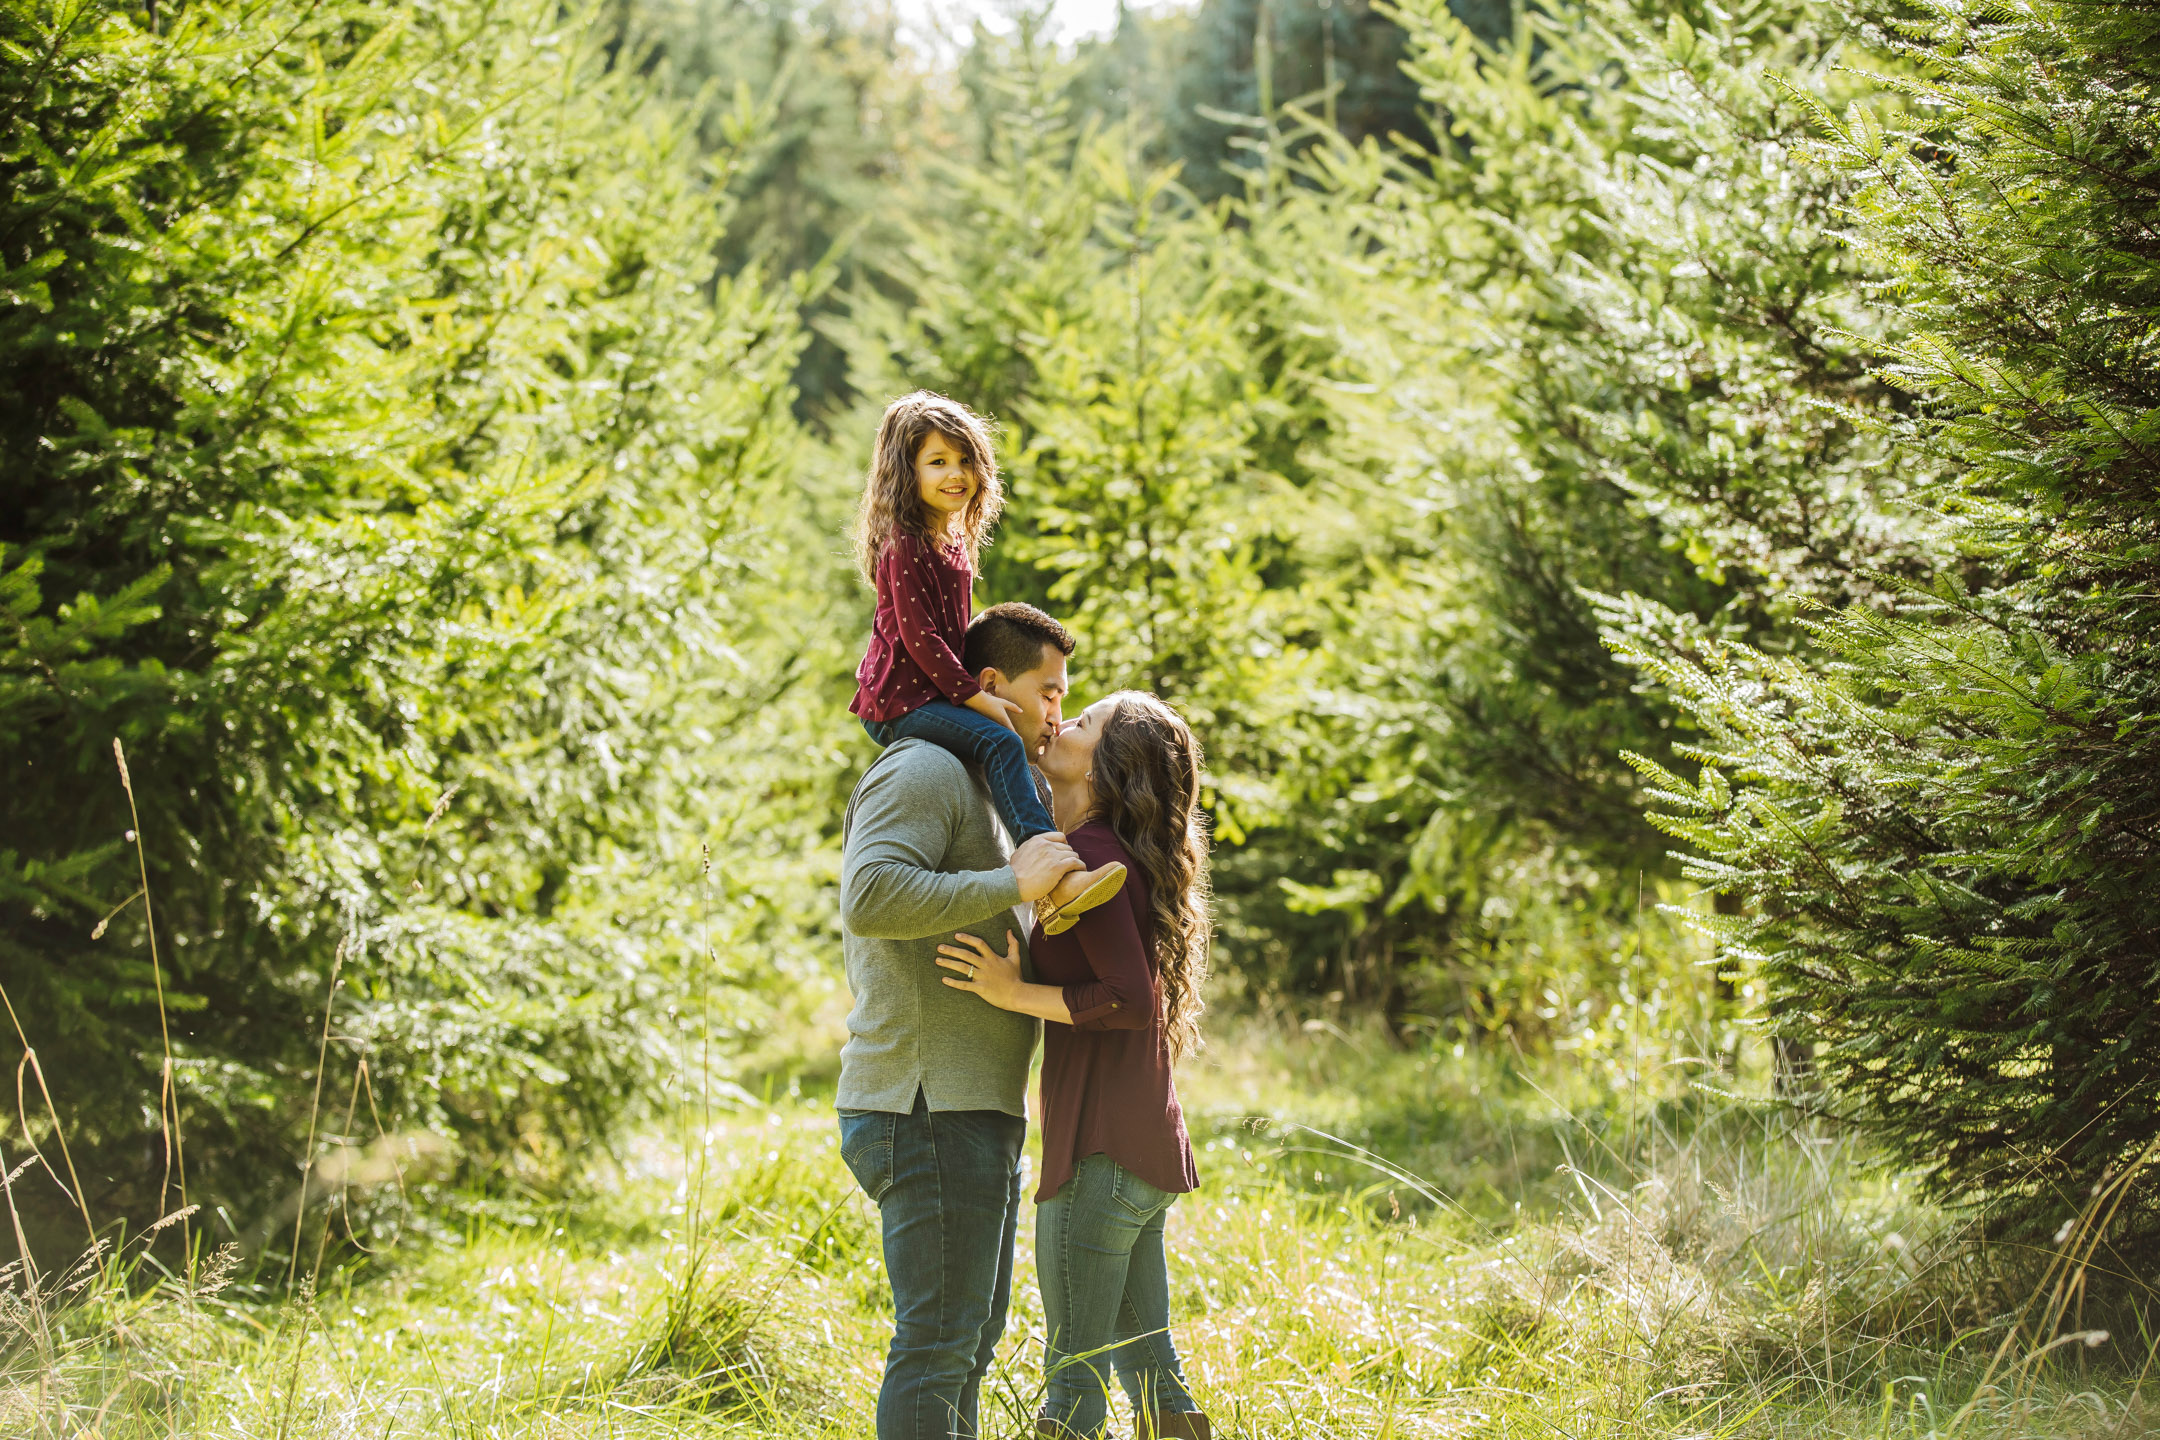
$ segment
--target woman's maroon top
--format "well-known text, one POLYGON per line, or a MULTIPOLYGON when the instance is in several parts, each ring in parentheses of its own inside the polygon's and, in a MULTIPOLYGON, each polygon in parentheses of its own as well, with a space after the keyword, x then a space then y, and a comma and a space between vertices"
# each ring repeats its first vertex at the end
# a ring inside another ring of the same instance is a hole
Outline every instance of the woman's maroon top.
POLYGON ((1146 942, 1149 889, 1143 874, 1107 824, 1093 821, 1069 832, 1068 841, 1086 867, 1125 863, 1128 876, 1120 893, 1054 937, 1035 927, 1029 946, 1037 982, 1061 986, 1072 1024, 1046 1023, 1041 1080, 1043 1167, 1037 1203, 1054 1197, 1082 1159, 1099 1152, 1161 1191, 1183 1193, 1197 1188, 1197 1174, 1174 1082, 1152 949, 1146 942))
POLYGON ((970 618, 973 574, 963 551, 904 534, 891 541, 880 554, 876 571, 877 600, 869 649, 857 670, 858 692, 849 710, 865 721, 890 721, 941 697, 960 705, 982 690, 959 658, 970 618))

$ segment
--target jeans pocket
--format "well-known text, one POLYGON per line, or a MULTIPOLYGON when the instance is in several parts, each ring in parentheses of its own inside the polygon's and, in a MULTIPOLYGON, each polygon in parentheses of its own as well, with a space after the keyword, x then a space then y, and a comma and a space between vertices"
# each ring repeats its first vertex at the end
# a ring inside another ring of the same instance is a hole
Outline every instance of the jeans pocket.
POLYGON ((842 1160, 872 1203, 879 1202, 894 1183, 894 1138, 898 1116, 889 1112, 841 1110, 839 1114, 842 1160))
POLYGON ((1121 1165, 1113 1167, 1112 1200, 1137 1222, 1144 1223, 1152 1219, 1169 1204, 1173 1197, 1134 1174, 1121 1165))

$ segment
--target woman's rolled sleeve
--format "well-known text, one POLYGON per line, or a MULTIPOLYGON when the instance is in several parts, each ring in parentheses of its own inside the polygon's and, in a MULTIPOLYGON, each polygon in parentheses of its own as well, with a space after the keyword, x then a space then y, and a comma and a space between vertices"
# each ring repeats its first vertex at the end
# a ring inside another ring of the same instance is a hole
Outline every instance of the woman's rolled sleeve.
MULTIPOLYGON (((1143 1029, 1153 1023, 1156 1007, 1155 987, 1146 943, 1129 905, 1105 905, 1081 917, 1072 929, 1095 979, 1064 986, 1063 993, 1075 1030, 1143 1029)), ((1081 851, 1081 859, 1090 866, 1100 863, 1081 851)))

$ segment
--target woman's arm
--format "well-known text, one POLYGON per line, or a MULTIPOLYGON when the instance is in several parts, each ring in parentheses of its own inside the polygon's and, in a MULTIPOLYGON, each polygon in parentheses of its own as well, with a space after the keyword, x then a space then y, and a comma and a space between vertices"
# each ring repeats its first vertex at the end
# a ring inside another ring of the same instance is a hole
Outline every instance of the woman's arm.
POLYGON ((1001 956, 979 938, 965 933, 956 934, 954 943, 939 946, 939 965, 955 973, 942 977, 945 985, 974 993, 1000 1009, 1030 1015, 1043 1020, 1069 1025, 1073 1023, 1063 988, 1021 980, 1016 936, 1007 930, 1007 953, 1001 956))
MULTIPOLYGON (((1157 1016, 1155 980, 1133 907, 1119 898, 1081 916, 1072 930, 1096 979, 1061 987, 1029 983, 1021 980, 1016 942, 1008 931, 1008 955, 1000 956, 976 936, 958 934, 954 944, 940 946, 938 964, 953 973, 943 977, 945 985, 974 992, 997 1007, 1068 1025, 1082 1031, 1149 1028, 1157 1016)), ((1070 843, 1086 865, 1099 866, 1120 853, 1084 832, 1070 843)))
MULTIPOLYGON (((1073 1017, 1070 1023, 1078 1030, 1145 1029, 1154 1023, 1157 1010, 1155 980, 1134 908, 1121 896, 1079 917, 1071 933, 1078 941, 1095 980, 1063 986, 1064 1003, 1073 1017)), ((1083 861, 1093 868, 1118 857, 1121 852, 1106 848, 1083 861)), ((1085 835, 1073 845, 1075 853, 1087 855, 1093 848, 1085 835)))

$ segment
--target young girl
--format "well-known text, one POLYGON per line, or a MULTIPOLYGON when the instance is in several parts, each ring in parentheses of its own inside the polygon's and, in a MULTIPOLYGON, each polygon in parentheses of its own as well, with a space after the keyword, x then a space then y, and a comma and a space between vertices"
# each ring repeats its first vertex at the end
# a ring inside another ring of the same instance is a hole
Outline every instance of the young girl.
MULTIPOLYGON (((855 537, 858 564, 877 592, 872 639, 857 672, 858 692, 850 708, 880 748, 906 738, 928 739, 981 769, 993 802, 1015 846, 1055 828, 1013 720, 1019 707, 988 692, 960 659, 969 620, 975 567, 983 541, 1002 508, 1002 493, 986 424, 963 404, 919 390, 891 403, 879 428, 855 537)), ((1119 863, 1087 869, 1074 865, 1042 905, 1045 932, 1062 933, 1081 914, 1118 893, 1126 873, 1119 863)))

